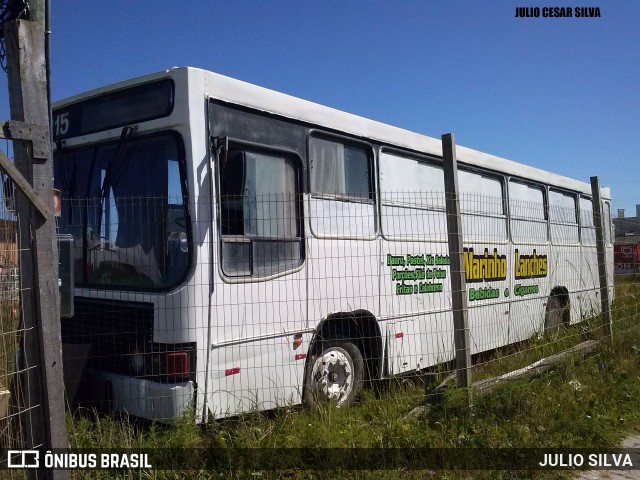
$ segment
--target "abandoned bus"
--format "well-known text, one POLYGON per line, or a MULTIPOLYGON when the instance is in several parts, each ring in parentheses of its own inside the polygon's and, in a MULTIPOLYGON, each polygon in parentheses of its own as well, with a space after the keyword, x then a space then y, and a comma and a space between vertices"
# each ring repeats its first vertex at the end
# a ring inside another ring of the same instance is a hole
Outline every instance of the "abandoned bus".
MULTIPOLYGON (((102 88, 56 103, 53 114, 55 187, 63 197, 58 229, 74 238, 75 316, 62 320, 63 344, 85 353, 69 361, 84 369, 82 380, 94 395, 108 400, 111 407, 145 419, 171 420, 193 406, 201 420, 329 398, 341 407, 355 401, 364 382, 422 370, 454 358, 449 256, 446 225, 441 141, 196 68, 176 68, 102 88)), ((569 325, 599 311, 597 267, 591 193, 589 184, 458 146, 457 154, 472 355, 526 339, 559 321, 569 325)), ((602 189, 607 252, 613 274, 609 189, 602 189)))

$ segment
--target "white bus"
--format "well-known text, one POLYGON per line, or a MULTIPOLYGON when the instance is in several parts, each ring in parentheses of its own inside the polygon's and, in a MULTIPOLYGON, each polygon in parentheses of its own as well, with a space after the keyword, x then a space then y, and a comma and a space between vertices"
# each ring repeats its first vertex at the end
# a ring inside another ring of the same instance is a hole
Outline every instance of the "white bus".
MULTIPOLYGON (((74 237, 76 297, 74 318, 62 319, 63 344, 85 347, 84 380, 95 397, 108 400, 111 407, 142 418, 169 420, 194 406, 201 420, 329 398, 339 406, 355 401, 364 382, 421 370, 452 359, 454 355, 441 141, 196 68, 176 68, 102 88, 56 103, 53 114, 55 184, 63 199, 59 230, 74 237)), ((557 322, 574 323, 600 310, 590 185, 463 147, 457 147, 472 355, 526 339, 557 322)), ((613 275, 609 189, 602 189, 609 276, 613 275)))

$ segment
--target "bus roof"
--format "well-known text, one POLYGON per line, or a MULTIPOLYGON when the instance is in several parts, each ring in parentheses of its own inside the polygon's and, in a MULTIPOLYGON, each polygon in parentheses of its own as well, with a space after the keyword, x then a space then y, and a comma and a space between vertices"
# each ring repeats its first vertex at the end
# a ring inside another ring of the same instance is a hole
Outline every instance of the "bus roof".
MULTIPOLYGON (((110 91, 169 76, 176 78, 187 77, 191 85, 197 85, 202 78, 203 92, 207 97, 330 129, 340 131, 355 136, 431 155, 442 156, 441 140, 355 115, 212 72, 192 67, 174 67, 169 70, 121 82, 84 93, 55 103, 56 107, 110 91)), ((457 160, 461 163, 479 167, 569 190, 591 195, 591 188, 589 183, 577 180, 472 149, 456 145, 457 160)), ((602 196, 607 199, 611 198, 609 188, 602 188, 602 196)))

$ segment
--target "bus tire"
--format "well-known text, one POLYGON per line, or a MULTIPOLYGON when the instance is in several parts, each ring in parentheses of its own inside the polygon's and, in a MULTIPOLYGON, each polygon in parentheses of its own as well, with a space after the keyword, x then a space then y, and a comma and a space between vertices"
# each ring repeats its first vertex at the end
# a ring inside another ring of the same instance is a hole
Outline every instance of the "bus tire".
POLYGON ((323 341, 307 363, 303 396, 303 402, 308 406, 314 406, 322 402, 332 402, 338 408, 349 405, 356 401, 363 387, 364 381, 364 361, 361 353, 357 346, 347 340, 336 340, 323 341))

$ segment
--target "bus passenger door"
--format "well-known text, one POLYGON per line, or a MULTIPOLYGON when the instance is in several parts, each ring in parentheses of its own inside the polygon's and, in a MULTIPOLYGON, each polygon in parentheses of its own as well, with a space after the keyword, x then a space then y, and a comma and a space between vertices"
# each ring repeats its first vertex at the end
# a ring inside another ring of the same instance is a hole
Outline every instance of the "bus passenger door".
POLYGON ((301 159, 292 153, 238 142, 225 145, 216 163, 216 194, 213 207, 217 240, 213 250, 213 267, 214 287, 211 300, 211 346, 207 406, 215 417, 285 406, 300 403, 306 354, 310 335, 307 331, 305 252, 303 236, 303 205, 300 179, 302 168, 301 159))

